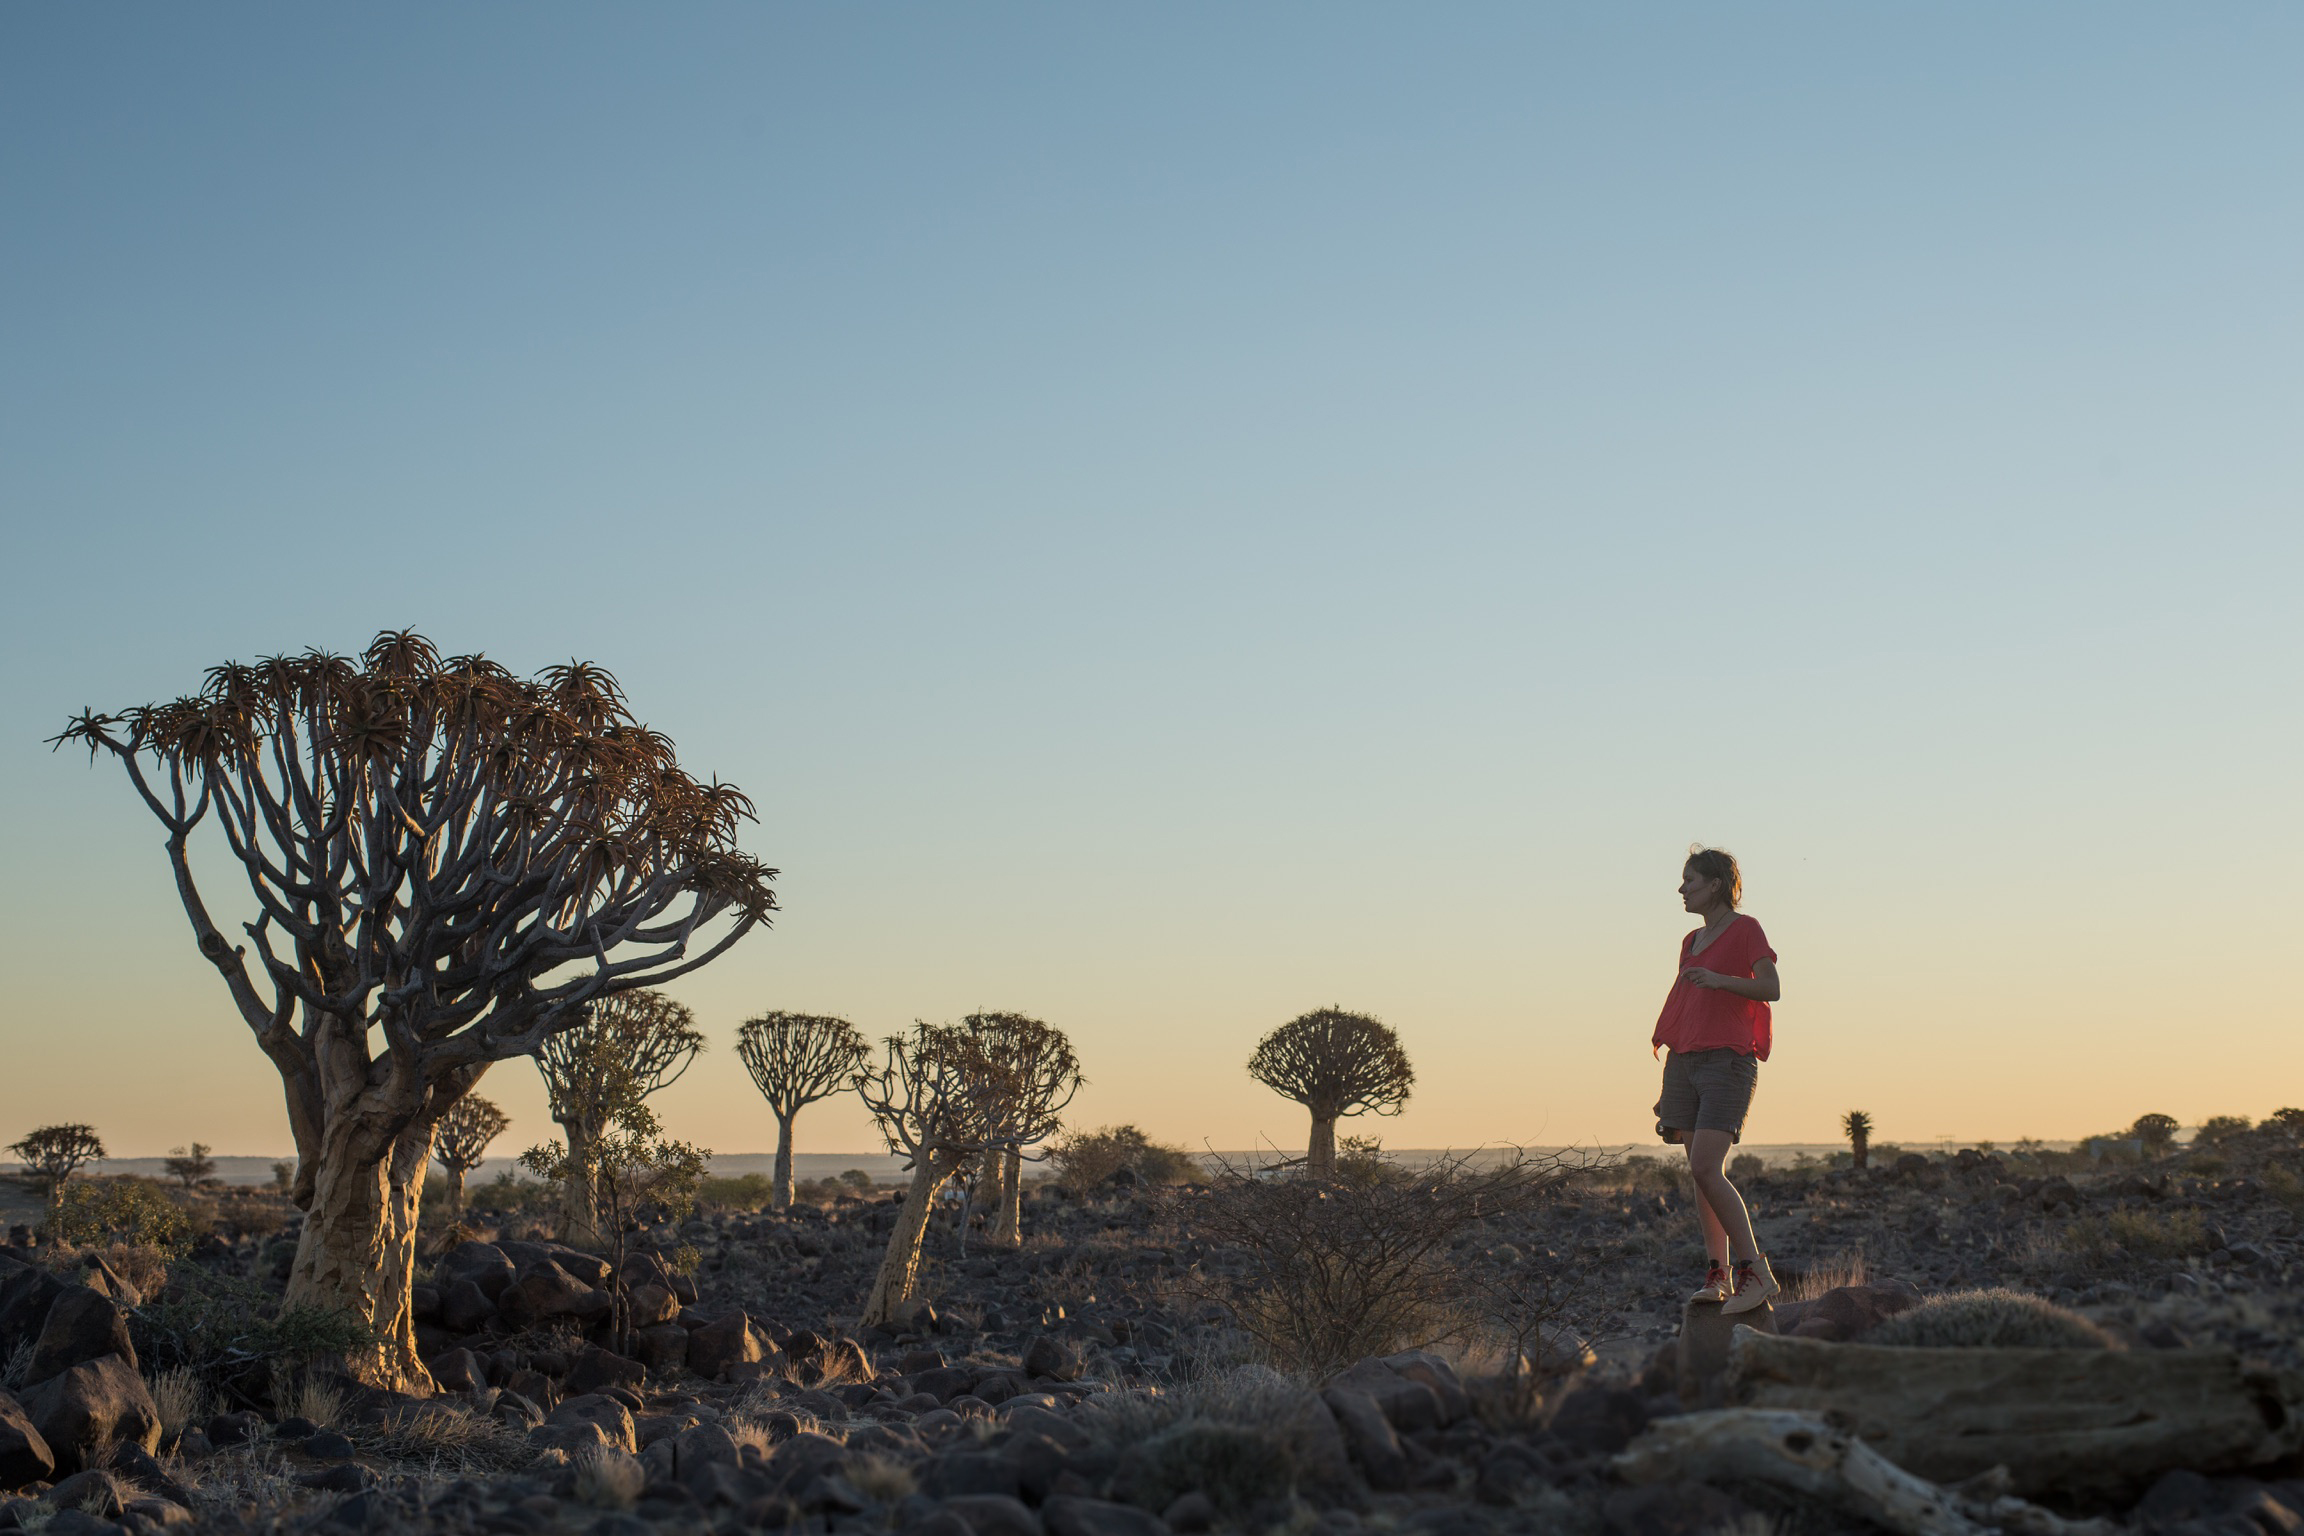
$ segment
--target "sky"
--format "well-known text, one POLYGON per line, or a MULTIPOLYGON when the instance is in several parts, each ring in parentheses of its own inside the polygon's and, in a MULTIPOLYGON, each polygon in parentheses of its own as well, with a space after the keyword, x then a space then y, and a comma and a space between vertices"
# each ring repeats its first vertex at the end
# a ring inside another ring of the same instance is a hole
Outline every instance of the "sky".
MULTIPOLYGON (((782 871, 776 924, 677 986, 713 1047, 659 1102, 669 1130, 725 1153, 767 1150, 774 1132, 729 1043, 740 1019, 771 1007, 842 1014, 873 1035, 982 1008, 1032 1012, 1073 1034, 1090 1080, 1072 1115, 1194 1147, 1302 1146, 1304 1116, 1244 1075, 1261 1033, 1319 1005, 1373 1012, 1400 1031, 1418 1080, 1399 1119, 1345 1124, 1405 1147, 1646 1139, 1657 1073, 1646 1042, 1687 925, 1674 891, 1692 841, 1737 852, 1785 984, 1748 1137, 1823 1142, 1859 1107, 1884 1141, 2051 1138, 2304 1103, 2298 568, 2304 561, 2304 13, 2289 5, 593 5, 421 8, 19 4, 0 18, 0 826, 0 1139, 54 1119, 94 1122, 116 1154, 288 1151, 277 1080, 193 948, 152 821, 115 770, 45 745, 69 714, 191 692, 207 666, 412 629, 528 673, 575 656, 605 664, 689 766, 755 797, 746 847, 782 871)), ((508 1062, 480 1086, 516 1119, 500 1153, 550 1133, 531 1064, 508 1062)), ((877 1146, 852 1098, 802 1115, 803 1151, 877 1146)))

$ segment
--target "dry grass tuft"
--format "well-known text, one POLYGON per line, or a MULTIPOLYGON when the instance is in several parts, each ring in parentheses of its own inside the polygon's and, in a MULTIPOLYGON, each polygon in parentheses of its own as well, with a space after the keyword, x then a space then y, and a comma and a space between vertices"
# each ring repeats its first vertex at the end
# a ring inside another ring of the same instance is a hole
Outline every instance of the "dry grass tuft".
POLYGON ((1105 1394, 1087 1401, 1075 1420, 1097 1441, 1122 1452, 1118 1483, 1128 1500, 1148 1508, 1161 1507, 1186 1491, 1203 1491, 1221 1510, 1237 1515, 1264 1500, 1287 1495, 1299 1488, 1336 1488, 1349 1484, 1350 1470, 1335 1460, 1333 1433, 1315 1396, 1306 1388, 1268 1368, 1251 1365, 1187 1381, 1168 1389, 1105 1394))
POLYGON ((275 1405, 284 1416, 301 1417, 322 1428, 333 1427, 342 1416, 343 1402, 341 1391, 328 1381, 310 1374, 303 1374, 285 1381, 276 1379, 273 1393, 275 1405))
POLYGON ((579 1452, 573 1460, 574 1474, 573 1491, 578 1500, 598 1508, 613 1510, 628 1510, 637 1503, 646 1483, 646 1471, 636 1458, 617 1447, 594 1446, 579 1452))
POLYGON ((531 1464, 536 1458, 524 1431, 440 1400, 388 1415, 378 1424, 346 1428, 346 1433, 363 1452, 379 1458, 422 1463, 442 1475, 467 1475, 514 1470, 531 1464))
POLYGON ((1811 1301, 1831 1290, 1847 1286, 1860 1286, 1866 1284, 1867 1274, 1866 1263, 1861 1249, 1851 1249, 1810 1265, 1789 1288, 1789 1300, 1796 1302, 1811 1301))
POLYGON ((148 1380, 147 1386, 159 1414, 164 1434, 172 1436, 193 1425, 204 1422, 209 1415, 211 1398, 208 1387, 193 1373, 180 1367, 163 1371, 148 1380))
POLYGON ((910 1468, 897 1460, 878 1454, 868 1454, 850 1460, 847 1464, 846 1479, 860 1494, 876 1503, 896 1504, 916 1491, 916 1480, 910 1468))

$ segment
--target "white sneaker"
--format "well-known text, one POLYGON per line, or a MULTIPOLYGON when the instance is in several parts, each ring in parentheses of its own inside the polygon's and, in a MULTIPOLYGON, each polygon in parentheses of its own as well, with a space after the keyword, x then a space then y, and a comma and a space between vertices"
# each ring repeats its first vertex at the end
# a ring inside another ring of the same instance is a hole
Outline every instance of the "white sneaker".
POLYGON ((1723 1314, 1735 1315, 1757 1310, 1765 1306, 1781 1293, 1781 1287, 1773 1275, 1766 1257, 1762 1255, 1751 1261, 1737 1261, 1733 1266, 1732 1290, 1723 1305, 1723 1314))

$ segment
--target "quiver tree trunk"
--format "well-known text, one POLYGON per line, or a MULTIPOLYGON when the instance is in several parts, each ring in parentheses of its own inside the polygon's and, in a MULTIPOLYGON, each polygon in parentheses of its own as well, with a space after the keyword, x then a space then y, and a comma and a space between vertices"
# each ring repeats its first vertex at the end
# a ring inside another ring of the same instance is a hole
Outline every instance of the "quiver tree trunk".
POLYGON ((994 1160, 996 1201, 994 1222, 987 1241, 992 1247, 1018 1248, 1021 1243, 1021 1150, 1011 1146, 996 1154, 994 1160))
POLYGON ((465 1172, 460 1166, 448 1165, 445 1169, 445 1190, 450 1222, 460 1222, 463 1212, 465 1172))
POLYGON ((1333 1176, 1336 1156, 1336 1131, 1337 1115, 1322 1116, 1316 1109, 1312 1117, 1306 1160, 1307 1170, 1312 1174, 1324 1177, 1333 1176))
POLYGON ((562 1182, 561 1201, 560 1241, 572 1247, 590 1250, 600 1246, 597 1177, 594 1161, 593 1138, 580 1120, 564 1123, 569 1153, 569 1170, 562 1182))
POLYGON ((860 1326, 873 1326, 893 1321, 898 1308, 914 1295, 924 1240, 937 1194, 964 1160, 963 1154, 941 1151, 918 1158, 871 1291, 860 1318, 860 1326))
POLYGON ((311 1194, 282 1304, 317 1308, 349 1313, 372 1330, 378 1342, 344 1362, 356 1378, 426 1396, 434 1384, 417 1351, 410 1307, 422 1181, 431 1153, 433 1128, 429 1120, 395 1130, 390 1116, 372 1109, 338 1111, 321 1136, 318 1157, 304 1162, 312 1175, 311 1194))
POLYGON ((790 1208, 795 1200, 795 1187, 793 1173, 793 1141, 794 1115, 790 1114, 777 1114, 778 1138, 774 1164, 771 1209, 782 1210, 790 1208))

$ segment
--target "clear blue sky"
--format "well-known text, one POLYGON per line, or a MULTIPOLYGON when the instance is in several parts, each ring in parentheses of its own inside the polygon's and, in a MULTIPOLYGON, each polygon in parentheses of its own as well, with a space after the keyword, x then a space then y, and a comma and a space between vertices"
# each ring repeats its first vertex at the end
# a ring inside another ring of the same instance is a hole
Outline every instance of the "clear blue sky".
MULTIPOLYGON (((776 929, 684 987, 721 1050, 667 1098, 674 1128, 730 1152, 770 1140, 724 1041, 743 1013, 773 1005, 842 1011, 874 1031, 982 1006, 1029 1009, 1075 1030, 1094 1081, 1081 1114, 1229 1147, 1303 1128, 1238 1070, 1258 1032, 1307 1007, 1343 1001, 1398 1024, 1423 1076, 1395 1145, 1643 1135, 1653 1091, 1645 1041, 1683 921, 1670 890, 1693 838, 1739 851, 1789 988, 1753 1135, 1818 1140, 1855 1104, 1897 1138, 2086 1134, 2153 1108, 2187 1118, 2303 1101, 2297 571, 2304 552, 2304 11, 2282 5, 202 7, 22 4, 0 10, 0 571, 5 588, 0 1129, 86 1117, 129 1153, 199 1138, 236 1153, 287 1147, 274 1081, 190 947, 149 821, 118 778, 40 745, 68 714, 188 691, 208 664, 411 627, 526 670, 577 654, 607 663, 691 765, 752 791, 789 910, 776 929)), ((515 1064, 485 1086, 541 1135, 532 1074, 515 1064)), ((815 1146, 869 1146, 861 1115, 827 1106, 815 1146)))

